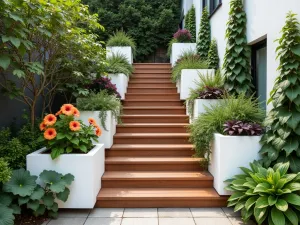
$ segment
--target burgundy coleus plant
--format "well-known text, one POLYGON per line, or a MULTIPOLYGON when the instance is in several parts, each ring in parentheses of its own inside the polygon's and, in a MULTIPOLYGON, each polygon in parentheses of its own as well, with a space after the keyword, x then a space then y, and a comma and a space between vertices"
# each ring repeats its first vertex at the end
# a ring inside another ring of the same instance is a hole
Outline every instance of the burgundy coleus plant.
POLYGON ((92 83, 87 86, 88 89, 93 91, 94 92, 99 92, 103 90, 107 90, 107 93, 111 95, 115 95, 118 97, 116 98, 121 98, 121 97, 117 90, 116 85, 111 83, 111 79, 107 77, 102 76, 102 77, 96 79, 92 81, 92 83))
POLYGON ((182 43, 186 42, 190 42, 191 40, 191 35, 189 30, 183 29, 179 29, 173 36, 174 38, 178 40, 178 42, 182 43))
POLYGON ((204 91, 200 91, 199 94, 198 100, 199 99, 223 99, 224 94, 225 94, 224 90, 220 88, 207 87, 206 86, 204 91))
POLYGON ((224 128, 224 132, 226 135, 235 136, 257 136, 262 135, 263 131, 264 131, 261 125, 255 123, 251 123, 235 120, 231 120, 233 121, 228 121, 222 126, 226 127, 224 128))

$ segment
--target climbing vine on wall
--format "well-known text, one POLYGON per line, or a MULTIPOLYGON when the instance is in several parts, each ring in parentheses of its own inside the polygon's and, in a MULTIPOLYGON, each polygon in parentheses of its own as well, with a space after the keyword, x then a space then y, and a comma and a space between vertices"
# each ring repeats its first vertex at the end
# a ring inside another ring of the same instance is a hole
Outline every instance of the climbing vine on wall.
POLYGON ((207 8, 206 6, 203 10, 201 19, 200 28, 198 35, 197 46, 197 51, 201 58, 206 59, 207 59, 210 46, 211 35, 210 28, 209 17, 209 13, 207 8))

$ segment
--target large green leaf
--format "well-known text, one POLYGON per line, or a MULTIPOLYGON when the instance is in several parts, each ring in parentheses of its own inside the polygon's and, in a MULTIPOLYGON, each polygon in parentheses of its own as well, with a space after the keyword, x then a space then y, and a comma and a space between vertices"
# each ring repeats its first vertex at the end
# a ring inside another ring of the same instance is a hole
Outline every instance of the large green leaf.
POLYGON ((290 209, 287 209, 284 213, 285 215, 288 219, 293 225, 298 225, 298 217, 296 213, 293 211, 295 210, 293 210, 289 208, 290 209))
POLYGON ((268 199, 268 197, 266 196, 261 196, 263 197, 259 197, 256 202, 255 207, 258 208, 264 208, 269 206, 268 199))
POLYGON ((279 209, 281 211, 285 212, 288 208, 288 204, 285 200, 281 199, 278 199, 275 205, 277 209, 279 209))
POLYGON ((43 188, 39 186, 37 186, 34 191, 30 197, 32 200, 39 200, 44 196, 45 192, 43 188))
POLYGON ((268 214, 267 212, 267 208, 254 208, 254 214, 256 221, 260 224, 265 220, 268 214))
POLYGON ((297 45, 292 48, 292 52, 297 55, 300 56, 300 44, 297 45))
POLYGON ((49 189, 54 192, 57 193, 63 192, 65 188, 66 184, 66 181, 62 179, 63 177, 63 175, 54 171, 48 171, 45 170, 40 174, 40 178, 44 183, 49 184, 49 189))
POLYGON ((292 112, 292 116, 288 119, 287 124, 290 128, 295 129, 296 129, 300 121, 300 112, 296 111, 298 110, 293 110, 292 112))
POLYGON ((284 212, 279 211, 276 207, 273 207, 271 211, 271 217, 274 224, 279 225, 286 225, 285 222, 285 217, 283 213, 284 212))
POLYGON ((257 202, 255 201, 259 198, 256 196, 252 196, 254 197, 250 197, 247 201, 246 200, 245 207, 247 211, 257 202))
POLYGON ((48 207, 52 207, 52 206, 54 203, 54 197, 52 193, 48 193, 44 195, 42 199, 45 206, 48 207))
POLYGON ((0 55, 0 67, 1 67, 5 70, 8 68, 11 62, 11 60, 9 56, 5 55, 0 55))
POLYGON ((61 178, 65 181, 66 185, 71 185, 71 184, 74 180, 74 176, 73 175, 69 173, 69 174, 64 175, 64 176, 61 178))
POLYGON ((279 171, 280 175, 282 176, 286 174, 289 168, 289 164, 290 166, 289 162, 285 162, 287 163, 279 163, 275 165, 274 164, 274 168, 273 166, 274 170, 279 171))
POLYGON ((295 183, 290 183, 285 186, 285 188, 291 190, 291 192, 300 191, 300 183, 293 182, 295 183))
POLYGON ((298 206, 300 206, 300 196, 294 193, 289 193, 291 194, 288 194, 282 197, 284 198, 281 198, 291 204, 298 206))
POLYGON ((40 202, 39 204, 39 200, 31 200, 27 203, 27 207, 33 210, 34 211, 35 211, 39 208, 40 202))
POLYGON ((271 206, 275 205, 277 201, 277 197, 271 195, 268 197, 268 202, 270 207, 271 206))
POLYGON ((6 183, 3 186, 4 191, 13 193, 15 195, 19 195, 23 197, 28 196, 30 196, 33 192, 36 186, 37 186, 36 181, 37 177, 35 176, 31 176, 29 172, 22 168, 21 169, 15 170, 13 172, 11 179, 6 183))
POLYGON ((14 220, 15 218, 13 214, 13 209, 11 209, 3 205, 0 205, 0 224, 3 225, 14 225, 14 220))
POLYGON ((297 150, 299 146, 299 144, 298 140, 294 138, 291 138, 287 140, 283 147, 283 148, 285 151, 286 152, 286 156, 289 156, 292 152, 297 150))
POLYGON ((12 202, 13 198, 9 193, 5 193, 4 192, 0 193, 0 204, 4 205, 5 206, 9 206, 12 202))
POLYGON ((241 192, 236 192, 231 195, 231 196, 228 200, 228 201, 232 201, 240 198, 241 197, 245 195, 241 192))
POLYGON ((59 193, 56 195, 58 199, 59 199, 64 202, 66 202, 70 193, 70 190, 67 188, 66 187, 64 191, 59 193))
POLYGON ((295 100, 300 93, 300 86, 295 86, 297 87, 290 87, 285 90, 285 92, 287 96, 290 100, 291 101, 295 100))

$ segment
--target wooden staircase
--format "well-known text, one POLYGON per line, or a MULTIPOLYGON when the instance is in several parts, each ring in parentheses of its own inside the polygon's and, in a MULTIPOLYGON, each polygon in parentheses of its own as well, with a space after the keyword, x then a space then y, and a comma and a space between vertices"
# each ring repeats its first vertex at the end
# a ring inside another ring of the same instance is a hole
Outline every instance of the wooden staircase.
POLYGON ((219 196, 213 187, 213 178, 200 164, 201 158, 193 158, 193 146, 188 142, 189 136, 187 132, 188 118, 185 114, 186 110, 180 99, 175 86, 170 80, 171 64, 134 64, 135 72, 129 83, 128 90, 123 104, 125 113, 122 117, 123 124, 117 126, 117 132, 114 138, 114 144, 111 149, 106 150, 105 172, 102 178, 102 188, 98 194, 96 207, 221 207, 226 206, 226 197, 219 196))

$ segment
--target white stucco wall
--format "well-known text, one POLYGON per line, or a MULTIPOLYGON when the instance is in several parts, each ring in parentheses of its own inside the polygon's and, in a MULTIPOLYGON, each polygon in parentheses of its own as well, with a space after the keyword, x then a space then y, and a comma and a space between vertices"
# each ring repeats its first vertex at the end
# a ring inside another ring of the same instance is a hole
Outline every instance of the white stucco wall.
MULTIPOLYGON (((192 7, 193 3, 194 0, 182 0, 181 4, 181 8, 184 14, 185 16, 191 7, 192 7)), ((185 27, 185 19, 183 23, 184 27, 183 28, 185 27)))

